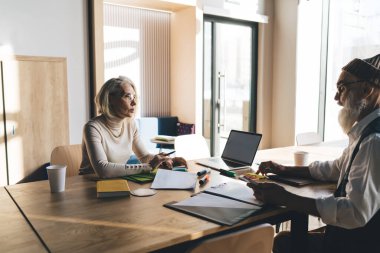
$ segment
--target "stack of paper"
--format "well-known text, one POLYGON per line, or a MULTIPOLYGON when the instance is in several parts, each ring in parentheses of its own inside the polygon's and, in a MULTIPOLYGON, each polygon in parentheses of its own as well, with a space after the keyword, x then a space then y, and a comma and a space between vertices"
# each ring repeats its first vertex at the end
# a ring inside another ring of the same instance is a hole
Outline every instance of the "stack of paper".
POLYGON ((162 169, 158 169, 154 180, 151 186, 152 189, 187 189, 194 190, 196 186, 197 178, 196 174, 187 172, 177 171, 168 170, 162 169))
POLYGON ((260 201, 255 198, 253 194, 253 190, 246 185, 246 184, 239 181, 228 181, 230 182, 223 183, 219 185, 213 186, 203 191, 210 194, 211 194, 220 196, 236 200, 247 203, 256 205, 261 206, 264 204, 260 201))

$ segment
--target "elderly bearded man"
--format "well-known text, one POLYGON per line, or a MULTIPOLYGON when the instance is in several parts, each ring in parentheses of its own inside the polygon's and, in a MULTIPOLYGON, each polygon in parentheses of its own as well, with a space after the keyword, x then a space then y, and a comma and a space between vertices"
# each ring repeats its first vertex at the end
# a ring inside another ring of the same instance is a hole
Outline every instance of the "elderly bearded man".
MULTIPOLYGON (((314 199, 297 196, 287 191, 282 187, 273 183, 261 183, 256 186, 248 184, 254 191, 255 197, 263 202, 278 205, 287 206, 295 210, 320 217, 327 225, 325 231, 320 233, 309 233, 308 240, 308 252, 361 252, 380 252, 380 130, 380 54, 368 59, 354 59, 343 68, 337 83, 337 91, 335 99, 342 108, 339 115, 339 122, 349 138, 349 144, 339 159, 333 161, 319 162, 314 162, 305 167, 284 166, 270 161, 261 163, 258 172, 265 174, 269 172, 278 174, 309 177, 324 181, 337 181, 337 188, 334 195, 314 199)), ((290 237, 289 232, 281 232, 275 239, 273 253, 291 252, 290 237)))

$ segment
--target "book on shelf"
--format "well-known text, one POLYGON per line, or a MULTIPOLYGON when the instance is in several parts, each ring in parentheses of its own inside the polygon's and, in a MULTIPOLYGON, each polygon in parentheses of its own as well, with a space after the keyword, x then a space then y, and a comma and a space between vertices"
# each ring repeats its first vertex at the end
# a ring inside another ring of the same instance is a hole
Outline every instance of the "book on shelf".
POLYGON ((158 135, 153 138, 158 141, 162 141, 171 142, 175 140, 175 136, 162 135, 158 135))
POLYGON ((129 188, 127 180, 123 179, 110 179, 106 180, 101 180, 97 181, 96 185, 97 191, 97 197, 100 198, 115 197, 126 196, 130 196, 130 188, 129 188))

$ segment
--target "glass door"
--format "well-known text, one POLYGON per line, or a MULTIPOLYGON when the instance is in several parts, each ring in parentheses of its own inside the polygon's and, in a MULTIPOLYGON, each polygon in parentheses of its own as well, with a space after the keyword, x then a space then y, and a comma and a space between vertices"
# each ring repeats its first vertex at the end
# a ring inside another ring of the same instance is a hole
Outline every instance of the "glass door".
POLYGON ((257 24, 252 22, 240 22, 205 16, 204 21, 204 87, 203 104, 204 126, 203 133, 206 139, 210 140, 210 148, 212 156, 220 156, 223 150, 230 131, 233 129, 237 130, 252 131, 256 131, 256 75, 257 53, 257 24))

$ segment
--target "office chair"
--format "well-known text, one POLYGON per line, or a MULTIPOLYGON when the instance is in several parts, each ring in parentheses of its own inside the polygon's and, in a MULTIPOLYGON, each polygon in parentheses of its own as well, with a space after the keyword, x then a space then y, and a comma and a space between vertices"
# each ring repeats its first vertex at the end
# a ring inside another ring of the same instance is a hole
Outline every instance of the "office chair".
POLYGON ((51 164, 62 164, 67 165, 66 173, 66 177, 74 176, 79 174, 79 170, 82 159, 82 153, 81 144, 74 144, 76 145, 71 145, 59 146, 53 149, 50 160, 51 164))
POLYGON ((274 235, 274 231, 273 227, 269 224, 262 224, 247 229, 241 230, 225 235, 209 239, 204 240, 198 245, 189 252, 194 253, 214 253, 212 252, 225 253, 236 252, 243 253, 247 252, 252 253, 271 253, 273 244, 274 235))
POLYGON ((209 148, 205 139, 202 135, 196 134, 189 134, 187 135, 181 135, 176 137, 175 140, 174 147, 176 152, 176 156, 186 158, 184 159, 188 160, 203 158, 210 157, 210 153, 209 148))
POLYGON ((296 141, 298 146, 302 146, 307 145, 317 144, 322 142, 322 138, 318 133, 312 132, 304 132, 306 133, 301 133, 296 135, 296 141))

